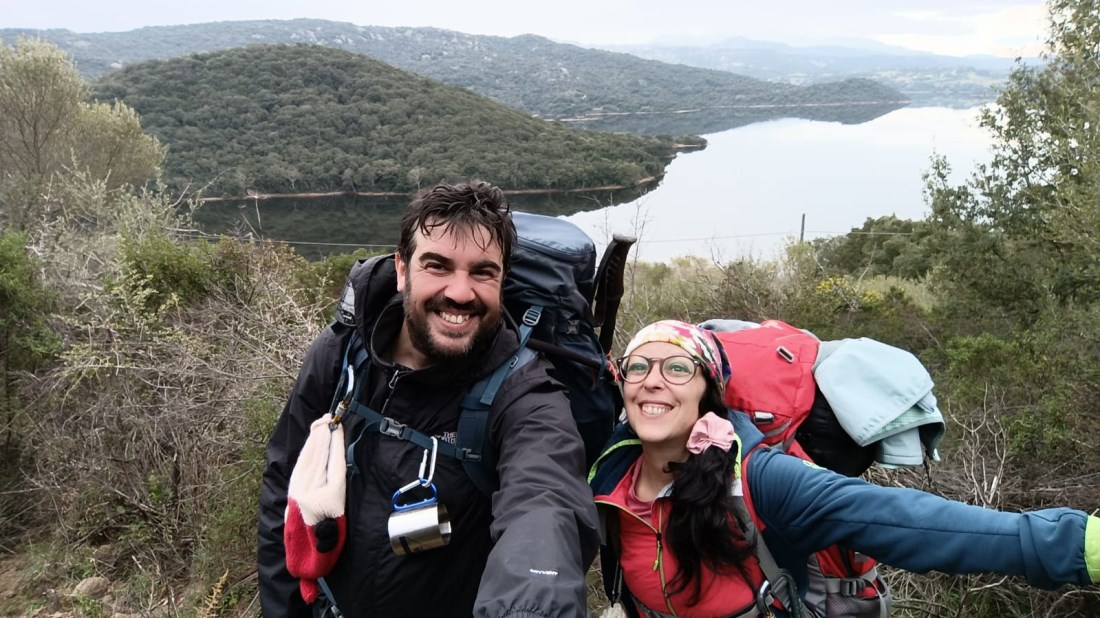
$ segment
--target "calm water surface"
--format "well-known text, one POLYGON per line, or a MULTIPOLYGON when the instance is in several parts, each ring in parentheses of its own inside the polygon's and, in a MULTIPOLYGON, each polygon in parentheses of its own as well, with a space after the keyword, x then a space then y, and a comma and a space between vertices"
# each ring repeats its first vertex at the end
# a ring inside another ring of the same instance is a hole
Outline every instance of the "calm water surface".
MULTIPOLYGON (((803 213, 806 217, 806 239, 845 233, 868 218, 893 214, 903 218, 922 218, 927 213, 921 176, 929 167, 932 153, 944 155, 953 166, 955 183, 963 182, 976 163, 989 160, 989 136, 977 127, 977 109, 903 108, 859 125, 794 119, 758 123, 706 136, 710 143, 705 150, 680 155, 670 164, 661 183, 646 193, 628 191, 511 197, 515 209, 567 217, 591 234, 601 248, 613 232, 638 236, 637 255, 647 261, 666 261, 676 256, 693 255, 726 260, 744 256, 772 258, 799 233, 803 213)), ((234 232, 291 242, 308 258, 369 245, 389 246, 396 241, 398 222, 409 197, 389 198, 342 197, 300 200, 272 200, 205 204, 196 214, 197 221, 209 232, 234 232)))
POLYGON ((901 218, 922 218, 928 213, 922 194, 922 173, 928 170, 933 152, 945 156, 953 168, 953 182, 963 183, 977 162, 989 161, 989 135, 977 126, 978 109, 904 108, 863 124, 853 125, 791 119, 756 124, 706 136, 710 143, 705 150, 681 155, 671 163, 660 186, 639 199, 595 212, 580 213, 568 217, 591 234, 599 245, 611 232, 630 233, 638 237, 637 254, 644 260, 664 261, 683 254, 728 259, 744 256, 771 258, 779 254, 785 244, 798 237, 804 212, 807 239, 846 233, 869 218, 893 214, 901 218))

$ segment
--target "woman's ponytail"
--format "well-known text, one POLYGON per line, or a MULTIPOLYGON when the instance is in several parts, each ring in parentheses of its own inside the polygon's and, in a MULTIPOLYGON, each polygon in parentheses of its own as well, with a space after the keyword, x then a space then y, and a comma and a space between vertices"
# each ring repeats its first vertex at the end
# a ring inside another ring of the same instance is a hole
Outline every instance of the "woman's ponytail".
POLYGON ((671 506, 668 524, 665 533, 669 548, 679 565, 679 570, 670 583, 671 593, 676 594, 691 587, 690 604, 697 603, 701 595, 701 574, 704 566, 718 573, 738 573, 748 581, 748 573, 742 563, 753 554, 743 541, 744 523, 738 520, 730 488, 738 455, 736 442, 729 452, 713 447, 691 455, 682 463, 670 463, 669 468, 675 476, 670 497, 671 506))

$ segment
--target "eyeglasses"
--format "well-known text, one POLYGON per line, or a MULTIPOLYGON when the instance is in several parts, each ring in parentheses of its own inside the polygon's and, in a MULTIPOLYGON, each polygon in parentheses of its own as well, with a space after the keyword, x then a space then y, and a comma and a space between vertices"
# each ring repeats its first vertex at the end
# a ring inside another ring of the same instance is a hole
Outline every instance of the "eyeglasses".
POLYGON ((646 379, 655 365, 659 365, 661 374, 665 381, 671 384, 684 384, 691 381, 700 365, 700 361, 687 356, 671 356, 664 358, 649 358, 638 355, 630 355, 619 359, 619 365, 620 373, 625 383, 638 383, 646 379))

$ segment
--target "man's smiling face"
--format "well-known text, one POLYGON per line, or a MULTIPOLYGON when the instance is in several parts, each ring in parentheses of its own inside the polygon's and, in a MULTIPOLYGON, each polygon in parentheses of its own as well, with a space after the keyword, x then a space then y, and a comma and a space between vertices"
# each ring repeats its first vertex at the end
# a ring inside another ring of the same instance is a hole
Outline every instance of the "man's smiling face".
POLYGON ((416 357, 416 366, 427 366, 443 360, 464 356, 477 347, 490 341, 500 324, 502 308, 502 289, 504 272, 501 248, 486 229, 460 230, 453 234, 449 225, 431 226, 428 235, 418 230, 415 234, 415 249, 407 264, 398 254, 396 262, 398 290, 404 294, 405 321, 401 334, 406 350, 410 346, 416 357))

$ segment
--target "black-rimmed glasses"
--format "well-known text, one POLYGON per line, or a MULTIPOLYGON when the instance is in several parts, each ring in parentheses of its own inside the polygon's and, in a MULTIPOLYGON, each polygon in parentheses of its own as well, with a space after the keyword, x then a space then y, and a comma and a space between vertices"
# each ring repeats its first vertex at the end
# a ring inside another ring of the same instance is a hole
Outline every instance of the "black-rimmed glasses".
POLYGON ((664 358, 650 358, 639 355, 629 355, 618 360, 620 373, 625 383, 637 383, 645 380, 654 366, 659 364, 662 377, 670 384, 685 384, 693 378, 700 364, 699 360, 686 356, 671 356, 664 358))

